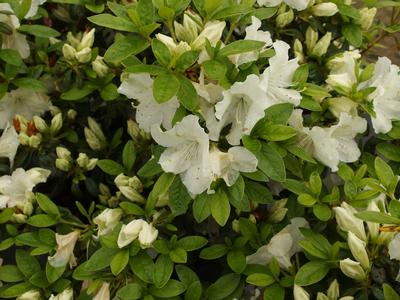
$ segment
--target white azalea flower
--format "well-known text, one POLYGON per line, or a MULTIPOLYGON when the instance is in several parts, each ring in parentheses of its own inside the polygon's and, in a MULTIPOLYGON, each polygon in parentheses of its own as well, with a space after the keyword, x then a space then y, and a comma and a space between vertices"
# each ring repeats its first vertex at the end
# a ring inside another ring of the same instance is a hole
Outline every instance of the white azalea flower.
POLYGON ((272 238, 268 244, 259 248, 256 253, 246 257, 247 263, 250 264, 254 264, 267 265, 272 258, 277 259, 278 263, 282 268, 286 269, 290 268, 292 264, 290 260, 293 255, 298 252, 303 251, 299 244, 299 241, 304 238, 299 229, 300 228, 309 228, 308 222, 303 218, 298 217, 292 219, 290 224, 284 228, 274 236, 272 238))
MULTIPOLYGON (((244 40, 251 40, 260 41, 265 43, 264 49, 267 47, 272 45, 272 41, 270 33, 267 31, 258 30, 261 26, 261 22, 257 17, 251 16, 252 24, 247 26, 245 30, 246 34, 244 40)), ((250 62, 255 61, 259 58, 259 51, 254 51, 240 54, 231 57, 231 60, 238 66, 242 64, 250 62)))
POLYGON ((119 222, 121 218, 123 213, 122 209, 117 208, 115 209, 111 209, 107 208, 101 213, 93 219, 93 222, 98 225, 98 236, 104 235, 110 233, 118 223, 119 222))
POLYGON ((66 289, 61 293, 55 296, 52 293, 49 299, 50 300, 73 300, 73 292, 72 288, 67 288, 69 289, 66 289))
POLYGON ((30 50, 29 45, 26 39, 26 36, 16 31, 20 27, 20 23, 18 19, 15 15, 11 7, 8 3, 0 3, 0 11, 3 11, 13 13, 10 15, 0 13, 0 22, 7 24, 11 28, 12 32, 11 34, 1 34, 2 44, 2 49, 12 49, 17 51, 23 59, 27 58, 30 54, 30 50))
POLYGON ((110 296, 109 283, 107 282, 103 282, 99 289, 94 296, 92 300, 110 300, 110 296))
MULTIPOLYGON (((30 8, 24 18, 30 18, 36 15, 38 10, 39 6, 45 3, 48 0, 31 0, 31 4, 30 8)), ((19 0, 20 4, 24 1, 23 0, 19 0)))
POLYGON ((376 133, 386 133, 390 131, 392 127, 392 120, 400 120, 400 88, 399 81, 400 83, 399 67, 391 63, 389 59, 385 57, 380 57, 376 63, 373 77, 369 80, 368 85, 372 87, 376 87, 376 89, 369 97, 372 101, 376 116, 371 116, 373 127, 376 133))
POLYGON ((356 62, 361 56, 358 51, 346 51, 328 62, 328 67, 331 71, 326 80, 327 84, 334 88, 338 88, 342 89, 345 93, 350 93, 354 86, 357 82, 357 78, 355 72, 356 62))
POLYGON ((227 90, 223 91, 223 100, 215 104, 216 116, 224 125, 232 124, 230 133, 226 137, 228 141, 231 145, 239 145, 242 137, 249 134, 254 126, 260 119, 264 117, 264 110, 274 104, 266 96, 265 90, 261 86, 260 78, 254 74, 250 74, 244 82, 236 82, 227 90))
POLYGON ((36 115, 40 115, 50 109, 50 103, 48 100, 48 96, 42 93, 36 92, 26 89, 19 88, 10 92, 6 93, 4 97, 0 100, 0 129, 4 129, 10 121, 11 123, 13 119, 17 114, 22 116, 29 120, 33 118, 36 115))
POLYGON ((341 206, 334 208, 336 220, 340 229, 344 231, 351 232, 362 241, 366 241, 366 234, 363 221, 353 215, 358 212, 357 210, 345 202, 342 202, 341 206))
POLYGON ((223 178, 227 185, 228 186, 232 186, 236 181, 239 176, 240 172, 246 172, 250 173, 256 171, 258 162, 257 158, 250 151, 243 147, 236 146, 231 148, 226 152, 221 152, 218 148, 214 147, 210 152, 210 163, 213 174, 216 178, 223 178))
POLYGON ((175 97, 164 103, 160 104, 153 98, 153 80, 149 74, 130 74, 128 78, 122 82, 118 90, 119 93, 124 95, 131 99, 136 99, 140 102, 136 107, 136 120, 138 123, 140 128, 147 132, 150 132, 151 128, 154 124, 158 125, 162 124, 167 129, 171 129, 171 124, 177 108, 179 107, 179 102, 176 97, 175 97))
POLYGON ((290 7, 299 11, 305 10, 307 7, 309 3, 309 0, 257 0, 258 5, 262 6, 273 7, 280 5, 283 2, 287 4, 290 7))
POLYGON ((390 243, 389 242, 388 248, 390 259, 393 259, 400 260, 400 234, 396 234, 395 236, 390 243))
POLYGON ((151 134, 154 140, 160 145, 168 148, 162 154, 159 160, 159 163, 164 171, 181 175, 182 181, 190 193, 194 194, 198 194, 206 190, 209 186, 212 180, 209 168, 209 138, 202 127, 198 124, 199 118, 193 115, 187 115, 170 130, 163 132, 157 124, 152 127, 151 134))
POLYGON ((51 172, 48 170, 40 168, 33 168, 27 171, 21 168, 17 168, 11 175, 12 176, 6 175, 0 177, 0 209, 7 207, 13 207, 17 206, 22 209, 27 198, 30 196, 33 189, 37 184, 46 182, 47 178, 51 172))
POLYGON ((56 268, 59 267, 66 266, 68 263, 71 268, 77 265, 76 259, 73 252, 76 243, 80 235, 79 231, 73 231, 65 235, 63 235, 56 233, 56 237, 57 247, 56 253, 52 256, 47 258, 50 265, 56 268))
POLYGON ((348 258, 345 259, 340 261, 339 263, 341 271, 347 276, 353 279, 357 280, 362 281, 366 279, 366 274, 360 263, 352 260, 348 258))
POLYGON ((272 104, 285 103, 291 103, 296 106, 300 104, 301 96, 299 92, 290 88, 293 84, 292 80, 294 73, 298 67, 298 59, 296 58, 289 60, 288 53, 290 46, 283 41, 277 41, 273 43, 273 45, 276 54, 269 59, 269 67, 265 69, 261 77, 263 87, 266 91, 267 98, 272 104))
POLYGON ((338 170, 338 164, 341 162, 352 162, 357 161, 361 153, 354 139, 357 134, 365 132, 367 125, 366 120, 357 116, 353 117, 346 113, 341 113, 340 115, 338 124, 326 128, 315 126, 311 128, 303 127, 302 122, 302 110, 295 110, 289 120, 289 124, 300 131, 299 140, 299 145, 309 152, 318 160, 325 165, 331 168, 334 173, 338 170))
POLYGON ((311 299, 309 293, 303 288, 302 287, 295 284, 293 288, 293 292, 294 300, 309 300, 311 299))
POLYGON ((139 234, 138 239, 140 243, 141 247, 141 248, 145 249, 151 247, 152 243, 157 239, 158 235, 158 231, 153 225, 146 222, 144 224, 143 222, 142 228, 139 234))
POLYGON ((122 248, 129 244, 137 238, 143 227, 143 224, 147 222, 141 219, 136 219, 138 220, 134 220, 127 224, 122 225, 118 238, 117 243, 119 248, 122 248))
POLYGON ((15 156, 20 143, 19 142, 18 134, 13 126, 8 125, 4 130, 0 138, 0 157, 6 157, 9 159, 11 167, 12 169, 13 165, 15 156))

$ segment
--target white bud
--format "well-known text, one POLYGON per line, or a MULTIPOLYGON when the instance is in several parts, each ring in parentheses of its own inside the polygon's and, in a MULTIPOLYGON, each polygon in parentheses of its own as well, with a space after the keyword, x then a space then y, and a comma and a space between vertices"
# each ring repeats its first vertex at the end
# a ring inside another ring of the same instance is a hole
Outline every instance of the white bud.
POLYGON ((77 49, 79 47, 80 41, 80 40, 75 37, 71 32, 68 32, 67 35, 67 40, 70 45, 74 48, 77 49))
POLYGON ((26 215, 19 213, 14 213, 12 217, 12 219, 15 223, 24 224, 26 223, 28 217, 26 215))
POLYGON ((316 43, 311 52, 312 55, 319 57, 323 56, 326 53, 331 42, 332 34, 331 32, 328 32, 316 43))
POLYGON ((339 286, 339 285, 336 279, 334 280, 333 280, 329 287, 327 293, 327 297, 328 295, 329 299, 335 299, 339 298, 340 293, 339 286))
POLYGON ((292 9, 287 10, 289 11, 279 14, 276 18, 276 24, 278 28, 283 28, 290 24, 293 21, 294 17, 294 13, 292 9))
POLYGON ((23 145, 29 145, 29 137, 26 133, 22 132, 21 132, 18 137, 19 139, 20 144, 23 145))
POLYGON ((62 158, 64 159, 71 160, 71 152, 66 148, 59 146, 60 147, 56 147, 56 153, 58 158, 62 158))
POLYGON ((99 56, 97 56, 95 60, 92 63, 92 67, 95 72, 99 77, 103 77, 109 73, 109 68, 104 62, 104 61, 103 57, 99 56))
POLYGON ((114 180, 114 182, 118 188, 125 186, 128 186, 129 184, 129 179, 130 177, 125 175, 122 173, 118 175, 114 180))
POLYGON ((48 127, 46 123, 42 118, 38 116, 34 116, 33 119, 35 126, 38 131, 43 133, 44 132, 48 131, 49 128, 48 127))
POLYGON ((314 30, 313 29, 311 26, 309 26, 306 31, 306 44, 308 52, 311 53, 318 40, 318 32, 314 30))
POLYGON ((295 56, 298 60, 299 62, 303 62, 304 60, 304 55, 303 48, 302 44, 299 39, 295 39, 293 48, 295 56))
POLYGON ((319 293, 318 291, 316 300, 330 300, 326 295, 320 292, 319 293))
POLYGON ((98 225, 98 236, 110 233, 118 223, 120 220, 122 216, 123 212, 121 208, 111 209, 107 208, 100 214, 93 219, 93 222, 98 225))
POLYGON ((331 2, 323 2, 325 3, 321 3, 317 4, 311 8, 311 11, 313 15, 318 16, 332 16, 338 12, 338 8, 337 5, 331 2))
POLYGON ((92 47, 94 42, 95 28, 94 28, 89 31, 90 32, 85 32, 77 48, 78 52, 79 51, 85 48, 90 48, 92 47))
POLYGON ((87 47, 88 48, 85 48, 76 53, 76 55, 75 56, 78 61, 78 62, 83 64, 89 62, 91 58, 91 48, 87 47))
POLYGON ((62 127, 63 124, 62 113, 58 113, 53 117, 51 121, 50 130, 51 134, 55 134, 59 132, 59 131, 62 127))
POLYGON ((66 60, 71 62, 75 60, 76 55, 76 51, 75 48, 68 44, 64 44, 62 50, 63 55, 66 60))
POLYGON ((356 262, 348 258, 347 259, 341 260, 339 264, 340 264, 340 268, 345 275, 353 279, 361 281, 366 279, 366 274, 364 270, 361 266, 359 262, 356 262))
POLYGON ((122 225, 118 238, 117 243, 119 248, 122 248, 128 245, 133 241, 138 238, 139 234, 142 229, 143 225, 143 224, 147 223, 145 221, 141 219, 137 219, 132 221, 126 225, 122 225))
POLYGON ((66 159, 62 158, 57 158, 55 162, 55 167, 62 171, 68 172, 70 170, 72 166, 70 161, 66 159))
POLYGON ((369 269, 369 258, 366 250, 366 246, 365 242, 361 240, 350 231, 348 233, 348 239, 347 239, 350 250, 354 257, 361 265, 365 270, 369 269))
POLYGON ((146 223, 148 222, 144 222, 141 230, 138 237, 140 244, 143 249, 151 247, 152 243, 156 240, 158 235, 158 230, 151 224, 146 223))
MULTIPOLYGON (((379 235, 379 227, 380 227, 379 223, 371 222, 367 222, 367 225, 370 236, 372 242, 376 242, 379 235)), ((380 212, 380 211, 375 201, 370 201, 368 206, 366 210, 371 211, 380 212)))
POLYGON ((31 290, 29 291, 24 293, 16 298, 16 300, 40 300, 41 298, 41 294, 39 290, 31 290))
POLYGON ((362 220, 354 216, 357 211, 351 206, 345 202, 343 202, 340 207, 335 207, 334 209, 337 222, 340 228, 345 231, 352 231, 360 240, 366 241, 366 235, 364 227, 364 224, 362 220))
POLYGON ((204 28, 200 34, 198 36, 191 44, 192 49, 195 50, 200 50, 204 48, 206 39, 208 39, 211 45, 215 46, 220 39, 223 31, 226 25, 224 21, 217 21, 213 20, 215 21, 210 21, 205 24, 204 28))
POLYGON ((106 144, 106 137, 105 137, 101 127, 99 123, 97 123, 93 118, 89 117, 88 117, 88 123, 89 127, 102 143, 106 144))
POLYGON ((299 286, 295 284, 294 287, 293 292, 294 300, 310 300, 310 296, 308 292, 306 290, 299 286))
POLYGON ((72 120, 76 120, 75 119, 77 115, 77 111, 73 109, 69 109, 67 112, 67 115, 68 119, 72 120))
POLYGON ((40 133, 37 133, 37 134, 30 137, 29 138, 28 143, 29 147, 36 149, 40 146, 42 139, 42 137, 40 133))
POLYGON ((375 16, 377 12, 377 8, 375 7, 371 8, 363 8, 360 10, 361 18, 359 19, 357 23, 360 24, 363 30, 368 30, 371 26, 374 20, 375 16))
POLYGON ((24 201, 23 212, 24 215, 30 216, 32 214, 33 210, 33 206, 31 202, 29 201, 24 201))
POLYGON ((136 190, 128 186, 123 186, 119 187, 119 189, 124 196, 131 201, 141 203, 143 203, 147 200, 136 190))

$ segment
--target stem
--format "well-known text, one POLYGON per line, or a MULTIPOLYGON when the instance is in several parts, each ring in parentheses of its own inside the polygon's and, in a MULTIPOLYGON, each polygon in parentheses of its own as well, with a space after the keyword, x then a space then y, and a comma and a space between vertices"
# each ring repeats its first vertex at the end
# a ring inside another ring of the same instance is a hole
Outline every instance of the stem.
POLYGON ((227 44, 231 37, 236 26, 236 19, 235 21, 231 21, 229 30, 227 35, 224 40, 224 44, 227 44))

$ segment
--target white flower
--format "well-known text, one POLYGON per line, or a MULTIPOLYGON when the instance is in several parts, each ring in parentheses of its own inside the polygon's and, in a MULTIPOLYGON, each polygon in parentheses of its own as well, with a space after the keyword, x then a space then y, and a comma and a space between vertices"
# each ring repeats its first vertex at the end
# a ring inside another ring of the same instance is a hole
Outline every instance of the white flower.
POLYGON ((366 274, 364 270, 361 266, 359 262, 356 262, 348 258, 347 259, 341 260, 339 261, 340 268, 345 275, 353 279, 362 281, 366 278, 366 274))
POLYGON ((390 243, 389 242, 388 248, 390 259, 393 259, 400 260, 400 234, 396 234, 395 236, 390 243))
POLYGON ((11 175, 12 176, 6 175, 0 177, 0 209, 7 207, 13 207, 17 206, 23 208, 24 204, 26 200, 30 195, 33 189, 37 184, 41 183, 46 182, 47 178, 51 172, 48 170, 40 168, 33 168, 27 171, 21 168, 17 168, 11 175))
POLYGON ((41 294, 39 290, 30 290, 17 297, 16 300, 40 300, 41 298, 41 294))
MULTIPOLYGON (((38 10, 39 6, 45 3, 48 0, 31 0, 31 4, 30 8, 27 13, 24 17, 25 18, 30 18, 36 15, 38 10)), ((24 2, 22 1, 24 0, 19 0, 20 3, 24 2)))
POLYGON ((20 143, 19 142, 18 134, 13 126, 8 125, 4 130, 0 138, 0 157, 6 157, 9 159, 11 168, 13 167, 14 159, 18 148, 20 143))
POLYGON ((309 1, 310 0, 257 0, 258 5, 262 6, 273 7, 280 5, 282 2, 286 3, 289 7, 293 8, 299 11, 306 9, 308 5, 309 1))
POLYGON ((142 248, 145 249, 151 247, 152 243, 156 240, 158 235, 158 231, 153 225, 146 222, 144 224, 143 222, 142 228, 139 234, 138 239, 142 248))
POLYGON ((119 248, 122 248, 129 244, 137 238, 142 229, 144 223, 146 223, 145 221, 141 219, 137 219, 132 221, 126 225, 122 225, 118 238, 117 243, 119 248))
POLYGON ((400 88, 399 81, 400 83, 399 66, 393 65, 389 59, 385 57, 380 57, 376 63, 373 77, 369 80, 368 85, 372 87, 376 87, 376 89, 369 97, 372 101, 376 116, 371 116, 374 129, 376 133, 386 133, 392 129, 392 120, 400 120, 400 88))
POLYGON ((366 241, 366 235, 363 221, 353 215, 358 212, 351 206, 345 202, 342 202, 341 206, 334 208, 336 220, 341 230, 349 232, 350 231, 356 235, 361 241, 366 241))
POLYGON ((170 130, 163 132, 157 124, 152 127, 151 134, 154 140, 160 145, 168 148, 160 155, 159 163, 164 171, 176 174, 181 174, 182 181, 190 193, 194 194, 198 194, 206 190, 209 186, 211 182, 211 174, 209 168, 209 139, 203 128, 198 124, 199 118, 193 115, 187 115, 170 130))
POLYGON ((206 23, 202 31, 197 37, 191 44, 191 48, 194 50, 202 50, 205 46, 206 39, 210 42, 211 46, 215 46, 220 39, 222 35, 224 29, 226 25, 224 21, 220 21, 214 20, 206 23))
POLYGON ((66 266, 68 263, 71 268, 77 265, 75 257, 73 251, 80 234, 79 231, 73 231, 65 235, 63 235, 56 233, 56 237, 57 247, 56 253, 52 256, 47 258, 50 265, 56 268, 59 267, 66 266))
POLYGON ((93 222, 98 225, 98 236, 104 235, 110 233, 118 223, 123 213, 122 209, 117 208, 115 209, 111 209, 107 208, 101 213, 93 219, 93 222))
POLYGON ((332 16, 338 12, 338 8, 336 4, 332 2, 323 2, 325 3, 321 3, 314 5, 311 9, 313 15, 318 16, 332 16))
POLYGON ((302 122, 302 110, 295 110, 292 115, 289 121, 290 125, 298 129, 300 133, 299 138, 299 145, 309 152, 318 160, 325 165, 331 168, 334 173, 338 170, 338 164, 341 162, 353 162, 357 160, 361 154, 356 142, 353 140, 358 133, 362 133, 366 130, 367 124, 366 120, 357 116, 353 117, 346 113, 341 113, 338 124, 327 128, 316 126, 309 128, 303 127, 302 122))
POLYGON ((288 55, 289 45, 283 41, 277 41, 273 43, 276 55, 269 59, 269 67, 265 69, 261 77, 263 87, 266 91, 267 98, 272 104, 285 103, 291 103, 296 106, 300 104, 301 96, 299 92, 289 88, 293 85, 292 80, 294 73, 298 67, 298 59, 296 58, 289 60, 288 55))
POLYGON ((52 293, 49 299, 50 300, 73 300, 73 292, 72 288, 67 288, 69 289, 65 289, 62 293, 60 293, 56 296, 55 297, 52 293))
POLYGON ((302 287, 295 284, 294 287, 293 292, 294 300, 310 300, 310 296, 308 292, 303 288, 302 287))
POLYGON ((352 254, 353 254, 354 258, 359 262, 364 269, 368 269, 369 267, 369 258, 366 249, 366 243, 362 240, 360 239, 350 231, 348 233, 348 244, 352 254))
POLYGON ((30 120, 36 115, 40 115, 50 109, 50 103, 47 96, 42 93, 35 92, 31 90, 19 88, 10 92, 6 93, 4 97, 0 100, 0 129, 4 129, 10 121, 11 123, 16 114, 24 116, 26 119, 30 120))
POLYGON ((291 223, 284 228, 274 236, 272 238, 268 244, 259 248, 256 253, 246 257, 247 263, 250 264, 254 264, 267 265, 270 260, 274 257, 282 268, 286 269, 290 268, 292 264, 290 260, 293 255, 298 252, 302 250, 299 244, 299 241, 304 238, 299 229, 303 227, 309 228, 308 222, 303 218, 292 218, 291 223))
POLYGON ((108 282, 103 282, 99 290, 97 291, 92 300, 108 300, 110 299, 110 295, 109 284, 108 282))
MULTIPOLYGON (((265 43, 264 49, 272 44, 271 34, 267 31, 258 30, 261 26, 261 22, 257 17, 251 16, 252 24, 246 27, 245 33, 246 31, 245 40, 251 40, 260 41, 265 43)), ((240 54, 232 56, 230 59, 238 66, 242 64, 250 62, 255 61, 259 58, 259 51, 254 51, 240 54)))
POLYGON ((260 119, 264 117, 264 110, 273 104, 266 96, 265 90, 261 86, 260 78, 254 74, 250 74, 244 82, 236 82, 227 90, 223 91, 223 100, 215 104, 216 116, 224 125, 232 124, 230 132, 226 137, 228 141, 231 145, 239 145, 242 137, 249 134, 254 126, 260 119))
POLYGON ((122 82, 118 90, 119 93, 124 95, 131 99, 136 99, 140 102, 136 107, 136 120, 138 123, 140 128, 147 132, 150 132, 152 126, 161 124, 167 129, 171 129, 171 124, 177 108, 179 107, 179 102, 176 97, 175 97, 164 103, 160 104, 153 98, 153 80, 149 74, 130 74, 128 78, 122 82))
POLYGON ((248 173, 255 172, 257 167, 258 161, 254 154, 245 148, 240 146, 237 146, 229 148, 228 152, 221 152, 218 148, 214 147, 210 152, 210 161, 211 169, 215 178, 223 178, 227 185, 228 186, 232 186, 236 181, 239 176, 239 172, 246 172, 248 173))
POLYGON ((355 72, 356 62, 361 56, 358 51, 346 51, 328 62, 328 66, 331 70, 331 71, 326 80, 327 84, 334 88, 339 88, 345 92, 350 93, 354 86, 357 82, 357 78, 355 72))
POLYGON ((10 15, 0 13, 0 22, 7 24, 11 28, 12 32, 11 34, 1 34, 2 44, 2 49, 12 49, 17 51, 23 59, 29 57, 30 53, 30 49, 25 36, 17 31, 20 26, 19 19, 15 16, 11 6, 7 3, 0 3, 0 11, 10 12, 10 15))

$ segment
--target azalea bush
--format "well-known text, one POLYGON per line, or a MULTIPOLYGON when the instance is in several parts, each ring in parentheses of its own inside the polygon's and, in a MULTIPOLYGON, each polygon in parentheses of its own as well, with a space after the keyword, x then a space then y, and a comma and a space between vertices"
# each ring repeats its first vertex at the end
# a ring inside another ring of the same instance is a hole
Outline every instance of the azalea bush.
POLYGON ((400 170, 400 69, 388 57, 379 57, 380 41, 400 31, 400 1, 375 0, 353 3, 349 0, 121 0, 2 0, 0 4, 0 131, 0 299, 15 298, 20 300, 119 299, 208 299, 299 300, 400 299, 400 209, 398 181, 400 170), (378 21, 375 16, 379 10, 392 16, 388 22, 378 21))

